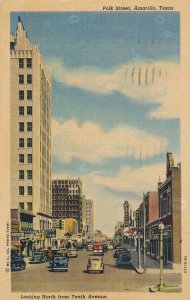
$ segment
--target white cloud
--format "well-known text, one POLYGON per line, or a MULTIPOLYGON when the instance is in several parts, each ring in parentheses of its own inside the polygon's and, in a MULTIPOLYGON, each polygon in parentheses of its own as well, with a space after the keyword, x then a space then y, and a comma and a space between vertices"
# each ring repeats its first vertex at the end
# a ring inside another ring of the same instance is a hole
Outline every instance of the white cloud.
POLYGON ((156 164, 144 166, 140 168, 134 169, 126 166, 122 168, 118 174, 114 176, 103 176, 96 174, 94 177, 94 182, 98 185, 103 185, 104 187, 108 187, 120 192, 128 192, 136 194, 137 196, 141 196, 144 192, 157 190, 157 184, 160 176, 160 180, 165 180, 165 175, 166 169, 165 163, 163 164, 156 164))
POLYGON ((143 159, 160 153, 167 148, 167 142, 164 138, 147 133, 147 132, 126 126, 121 126, 115 127, 106 133, 99 125, 91 122, 85 122, 83 125, 79 126, 75 120, 69 120, 62 124, 53 119, 52 122, 52 152, 60 161, 69 162, 74 158, 93 163, 100 163, 105 158, 132 157, 139 159, 143 159))
POLYGON ((156 118, 167 118, 180 117, 181 113, 180 102, 180 68, 178 64, 158 61, 153 63, 148 63, 140 61, 132 64, 128 64, 120 66, 116 69, 106 72, 96 68, 87 68, 87 67, 70 70, 64 66, 61 60, 53 58, 48 58, 47 61, 49 68, 55 80, 69 86, 74 86, 89 91, 100 94, 108 94, 117 91, 130 98, 134 101, 142 104, 151 103, 161 104, 150 116, 156 118))

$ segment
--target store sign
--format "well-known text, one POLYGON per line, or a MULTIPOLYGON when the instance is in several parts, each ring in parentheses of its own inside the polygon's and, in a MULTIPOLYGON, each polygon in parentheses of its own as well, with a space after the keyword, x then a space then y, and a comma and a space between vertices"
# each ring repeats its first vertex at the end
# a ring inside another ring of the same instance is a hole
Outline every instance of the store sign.
POLYGON ((46 232, 45 233, 47 238, 55 238, 56 236, 56 229, 49 229, 51 230, 46 230, 46 232))
POLYGON ((152 234, 151 237, 151 239, 158 239, 159 238, 159 234, 152 234))

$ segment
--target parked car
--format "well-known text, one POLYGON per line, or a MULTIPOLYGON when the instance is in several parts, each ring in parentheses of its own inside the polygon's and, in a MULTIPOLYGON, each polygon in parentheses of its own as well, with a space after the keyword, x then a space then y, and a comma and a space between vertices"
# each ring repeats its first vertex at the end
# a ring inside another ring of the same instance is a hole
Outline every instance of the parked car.
POLYGON ((126 251, 124 252, 119 253, 117 260, 117 264, 120 266, 126 266, 131 265, 132 259, 130 252, 126 251))
POLYGON ((90 257, 88 260, 87 268, 87 272, 98 272, 102 273, 104 272, 104 268, 103 259, 102 257, 90 257))
POLYGON ((66 271, 67 273, 68 269, 68 259, 67 261, 66 257, 60 256, 55 256, 52 263, 52 271, 66 271))
POLYGON ((30 257, 29 262, 30 263, 42 263, 47 261, 47 259, 44 253, 45 252, 40 252, 40 251, 38 252, 34 252, 32 256, 30 257))
POLYGON ((75 248, 71 248, 69 249, 68 250, 68 257, 71 258, 76 258, 78 254, 77 255, 77 250, 75 248))
POLYGON ((21 255, 14 255, 12 256, 11 257, 11 271, 24 270, 26 267, 26 262, 24 261, 24 257, 21 255))
POLYGON ((118 254, 119 252, 123 252, 126 250, 122 247, 117 247, 113 255, 113 258, 118 258, 118 254))
POLYGON ((86 249, 88 251, 93 251, 93 244, 87 244, 86 249))

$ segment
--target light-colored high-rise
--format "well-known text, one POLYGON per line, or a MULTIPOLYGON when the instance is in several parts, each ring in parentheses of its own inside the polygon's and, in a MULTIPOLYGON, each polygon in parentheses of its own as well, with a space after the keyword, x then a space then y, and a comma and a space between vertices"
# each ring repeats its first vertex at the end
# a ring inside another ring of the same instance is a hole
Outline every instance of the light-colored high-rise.
POLYGON ((87 238, 92 238, 94 234, 94 205, 93 200, 87 199, 85 200, 86 210, 86 234, 87 238))
POLYGON ((28 39, 22 22, 19 17, 16 32, 10 36, 10 66, 11 80, 10 84, 11 100, 11 192, 11 209, 14 211, 18 210, 19 230, 21 232, 30 227, 40 232, 44 232, 51 227, 51 126, 51 79, 48 71, 44 65, 38 45, 32 45, 28 39), (33 222, 31 221, 30 214, 33 218, 33 222))

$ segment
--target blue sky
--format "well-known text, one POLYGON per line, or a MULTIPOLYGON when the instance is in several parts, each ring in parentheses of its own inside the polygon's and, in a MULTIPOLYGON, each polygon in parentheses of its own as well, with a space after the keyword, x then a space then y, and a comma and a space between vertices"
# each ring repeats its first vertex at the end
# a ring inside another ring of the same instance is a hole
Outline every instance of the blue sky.
POLYGON ((52 76, 52 166, 53 176, 60 176, 81 177, 83 184, 83 191, 87 198, 95 199, 95 223, 96 227, 109 234, 113 233, 116 222, 123 219, 122 204, 127 199, 134 208, 142 199, 142 193, 152 189, 156 189, 159 176, 164 180, 165 172, 165 159, 167 151, 173 152, 177 163, 180 158, 180 111, 177 85, 178 79, 178 69, 180 61, 180 16, 178 12, 168 13, 113 13, 94 12, 86 13, 64 12, 66 13, 11 13, 11 31, 15 32, 18 15, 21 18, 31 43, 39 45, 44 60, 52 76), (145 74, 147 68, 149 73, 148 86, 138 86, 138 80, 139 72, 145 74), (153 82, 152 76, 154 68, 156 74, 153 82), (102 211, 107 212, 106 216, 102 216, 102 211), (133 74, 136 79, 132 82, 133 74))

